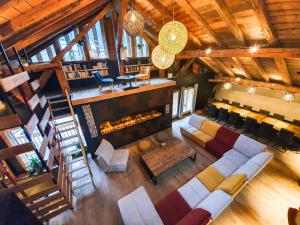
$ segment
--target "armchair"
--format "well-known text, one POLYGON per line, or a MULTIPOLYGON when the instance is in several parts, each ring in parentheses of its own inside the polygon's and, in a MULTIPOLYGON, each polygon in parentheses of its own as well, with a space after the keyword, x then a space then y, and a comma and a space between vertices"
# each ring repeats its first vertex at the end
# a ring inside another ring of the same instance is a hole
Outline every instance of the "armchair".
POLYGON ((114 86, 114 80, 111 78, 104 78, 99 71, 96 71, 92 72, 93 77, 94 76, 97 83, 99 87, 99 93, 102 90, 103 86, 109 86, 110 88, 110 90, 112 90, 114 86))
POLYGON ((122 172, 126 170, 129 156, 129 152, 128 149, 123 149, 115 150, 111 143, 104 139, 103 139, 101 143, 95 153, 96 155, 100 157, 99 161, 100 165, 105 172, 122 172))
POLYGON ((148 84, 152 84, 150 82, 150 80, 151 66, 146 66, 142 71, 141 69, 140 74, 135 75, 135 81, 139 81, 139 80, 143 81, 146 80, 150 83, 148 84))

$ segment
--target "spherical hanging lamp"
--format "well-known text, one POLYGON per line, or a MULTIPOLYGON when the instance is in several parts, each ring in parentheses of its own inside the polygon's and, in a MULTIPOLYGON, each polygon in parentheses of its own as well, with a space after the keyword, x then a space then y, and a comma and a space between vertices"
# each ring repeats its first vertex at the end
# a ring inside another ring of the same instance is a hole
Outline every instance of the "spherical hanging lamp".
POLYGON ((137 11, 132 9, 133 10, 128 11, 124 17, 124 29, 128 34, 132 36, 136 36, 142 34, 144 29, 144 19, 142 15, 137 11))
POLYGON ((287 93, 289 92, 285 93, 282 97, 283 101, 291 103, 293 100, 294 102, 295 96, 293 93, 287 93))
POLYGON ((232 84, 228 82, 227 82, 223 84, 223 88, 226 90, 230 90, 232 88, 232 84))
POLYGON ((186 45, 188 38, 188 33, 186 27, 181 23, 177 21, 172 21, 167 23, 161 28, 161 29, 159 33, 159 44, 164 51, 168 54, 170 55, 174 55, 178 53, 183 50, 186 45))
POLYGON ((170 55, 166 53, 166 52, 162 50, 160 46, 158 45, 153 49, 151 57, 152 61, 152 62, 157 68, 161 69, 165 69, 171 66, 173 63, 175 59, 175 55, 170 55))

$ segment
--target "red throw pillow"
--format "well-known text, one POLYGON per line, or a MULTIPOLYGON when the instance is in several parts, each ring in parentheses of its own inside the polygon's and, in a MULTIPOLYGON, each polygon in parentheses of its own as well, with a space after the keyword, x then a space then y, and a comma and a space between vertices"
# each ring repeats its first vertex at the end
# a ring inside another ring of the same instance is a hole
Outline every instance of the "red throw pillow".
POLYGON ((191 211, 191 209, 184 199, 182 197, 178 191, 177 190, 173 192, 172 192, 165 197, 156 204, 155 207, 164 224, 165 225, 174 225, 179 221, 186 215, 191 211))
POLYGON ((211 218, 211 213, 203 209, 199 208, 196 209, 194 209, 188 214, 184 217, 178 222, 177 221, 176 225, 207 225, 211 218))

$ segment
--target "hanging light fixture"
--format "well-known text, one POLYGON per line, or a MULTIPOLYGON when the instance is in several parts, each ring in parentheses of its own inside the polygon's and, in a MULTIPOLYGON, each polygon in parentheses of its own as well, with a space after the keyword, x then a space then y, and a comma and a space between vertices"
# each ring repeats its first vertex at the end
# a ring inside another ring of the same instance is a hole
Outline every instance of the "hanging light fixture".
POLYGON ((287 93, 289 92, 285 93, 282 97, 283 101, 287 102, 291 103, 290 102, 294 101, 295 97, 296 96, 292 93, 287 93))
POLYGON ((173 63, 175 59, 175 55, 170 55, 165 52, 164 51, 159 45, 153 49, 151 57, 152 61, 152 62, 157 68, 161 69, 165 69, 171 66, 173 63))
POLYGON ((232 88, 232 84, 228 82, 227 82, 223 84, 223 88, 226 90, 230 90, 232 88))
POLYGON ((143 16, 137 11, 133 9, 133 0, 132 1, 132 8, 129 12, 128 11, 124 17, 124 30, 131 36, 135 36, 139 35, 143 33, 144 27, 145 22, 143 16))
POLYGON ((158 37, 159 44, 161 47, 167 54, 174 55, 178 53, 183 50, 186 45, 188 38, 188 32, 186 28, 183 24, 179 22, 174 20, 174 10, 175 2, 174 0, 173 7, 173 21, 166 23, 161 29, 159 33, 159 39, 158 37))
POLYGON ((248 87, 247 90, 248 94, 255 94, 256 92, 256 88, 254 87, 248 87))

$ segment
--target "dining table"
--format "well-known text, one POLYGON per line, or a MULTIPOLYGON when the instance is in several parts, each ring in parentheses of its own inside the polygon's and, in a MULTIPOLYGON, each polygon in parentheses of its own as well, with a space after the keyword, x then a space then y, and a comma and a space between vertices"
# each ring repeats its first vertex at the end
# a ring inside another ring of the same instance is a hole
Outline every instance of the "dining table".
POLYGON ((218 109, 222 108, 226 109, 230 112, 234 112, 238 113, 241 117, 245 118, 249 117, 255 119, 259 123, 265 122, 273 125, 275 130, 280 131, 281 129, 285 129, 294 133, 296 137, 300 137, 300 127, 292 124, 292 123, 285 121, 279 120, 270 116, 264 115, 257 112, 252 111, 248 110, 222 102, 213 102, 212 104, 216 106, 218 109))

